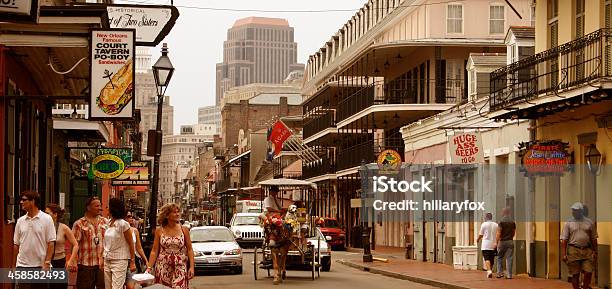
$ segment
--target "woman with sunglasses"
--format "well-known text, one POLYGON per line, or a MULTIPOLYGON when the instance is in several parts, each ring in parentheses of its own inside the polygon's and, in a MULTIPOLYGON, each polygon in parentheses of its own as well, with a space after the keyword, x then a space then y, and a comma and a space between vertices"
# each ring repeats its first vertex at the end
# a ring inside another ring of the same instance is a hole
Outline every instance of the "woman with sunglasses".
MULTIPOLYGON (((72 231, 68 226, 58 221, 58 220, 62 219, 65 210, 58 205, 53 203, 48 203, 46 206, 45 212, 52 217, 55 226, 56 234, 56 239, 54 253, 52 259, 52 266, 55 268, 66 268, 66 264, 69 267, 77 267, 78 244, 72 231), (66 257, 65 244, 67 240, 72 245, 72 252, 69 260, 66 263, 66 257)), ((69 285, 66 283, 53 283, 49 285, 51 289, 65 289, 69 285)))

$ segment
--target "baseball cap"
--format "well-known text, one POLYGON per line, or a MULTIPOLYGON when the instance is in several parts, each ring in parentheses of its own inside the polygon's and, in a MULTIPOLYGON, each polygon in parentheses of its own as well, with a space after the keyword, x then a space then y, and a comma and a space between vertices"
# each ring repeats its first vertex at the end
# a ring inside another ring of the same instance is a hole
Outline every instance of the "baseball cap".
POLYGON ((581 202, 578 202, 574 203, 571 207, 571 209, 576 210, 583 210, 583 204, 581 202))

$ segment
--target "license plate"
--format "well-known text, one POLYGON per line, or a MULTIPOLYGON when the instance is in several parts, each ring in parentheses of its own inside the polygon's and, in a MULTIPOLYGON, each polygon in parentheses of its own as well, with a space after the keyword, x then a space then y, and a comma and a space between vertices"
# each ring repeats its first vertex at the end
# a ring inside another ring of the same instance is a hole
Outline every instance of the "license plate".
POLYGON ((206 262, 211 263, 218 263, 220 262, 220 258, 218 257, 210 257, 205 259, 208 261, 206 262))

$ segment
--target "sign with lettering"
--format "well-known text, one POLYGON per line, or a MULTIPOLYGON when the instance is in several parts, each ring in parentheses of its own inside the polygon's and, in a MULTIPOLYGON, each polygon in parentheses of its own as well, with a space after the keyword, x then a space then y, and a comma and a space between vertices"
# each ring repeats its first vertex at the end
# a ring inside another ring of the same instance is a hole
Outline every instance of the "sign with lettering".
POLYGON ((483 150, 481 134, 477 132, 467 132, 454 135, 449 137, 449 143, 451 159, 451 164, 471 164, 484 163, 484 154, 483 150))
POLYGON ((538 141, 519 143, 519 154, 521 158, 521 171, 525 173, 526 176, 557 176, 562 175, 570 169, 570 154, 568 150, 569 143, 554 140, 552 141, 538 141))
POLYGON ((105 120, 132 119, 135 108, 135 103, 134 99, 135 93, 134 85, 135 67, 134 63, 135 49, 135 31, 132 29, 117 29, 113 30, 91 30, 90 79, 89 120, 105 120))
POLYGON ((392 149, 388 149, 383 151, 378 155, 377 160, 377 164, 379 168, 378 174, 395 174, 399 173, 402 161, 401 155, 396 151, 392 149))
POLYGON ((93 172, 94 176, 101 179, 113 179, 117 177, 122 174, 125 168, 125 164, 121 158, 115 155, 109 154, 104 154, 96 157, 92 160, 93 172))
POLYGON ((39 0, 0 0, 0 22, 33 22, 37 23, 39 14, 39 0))
POLYGON ((111 184, 114 186, 147 186, 150 184, 150 180, 149 167, 150 167, 149 162, 133 161, 130 165, 126 167, 122 174, 116 178, 112 180, 111 184))
POLYGON ((155 46, 161 42, 173 27, 179 15, 178 9, 173 6, 142 5, 138 6, 132 5, 108 5, 107 9, 109 20, 110 28, 127 29, 136 29, 136 45, 141 46, 155 46))

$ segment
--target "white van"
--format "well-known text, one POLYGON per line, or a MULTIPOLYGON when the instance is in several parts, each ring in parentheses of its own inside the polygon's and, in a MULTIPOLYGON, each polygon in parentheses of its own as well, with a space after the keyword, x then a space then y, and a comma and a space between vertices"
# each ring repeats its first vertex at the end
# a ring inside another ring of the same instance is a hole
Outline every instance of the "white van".
POLYGON ((236 213, 261 213, 262 211, 262 203, 261 201, 253 200, 238 200, 240 201, 236 201, 236 213))

